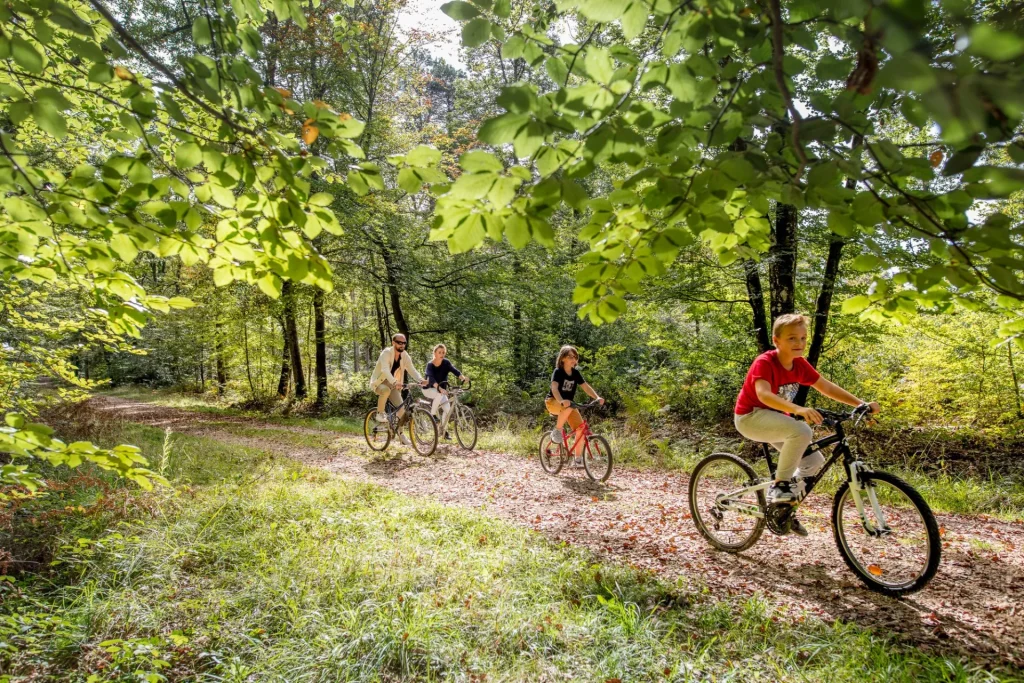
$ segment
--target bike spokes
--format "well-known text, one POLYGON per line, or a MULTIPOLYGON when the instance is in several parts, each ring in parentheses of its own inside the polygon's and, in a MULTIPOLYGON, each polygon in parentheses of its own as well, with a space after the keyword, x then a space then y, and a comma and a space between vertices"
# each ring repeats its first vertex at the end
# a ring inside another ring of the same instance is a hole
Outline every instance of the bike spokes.
POLYGON ((745 549, 757 541, 765 522, 763 517, 765 505, 763 491, 749 489, 755 478, 752 470, 736 457, 726 454, 716 454, 707 458, 698 465, 690 480, 690 503, 691 513, 698 528, 713 545, 724 550, 736 551, 745 549))
POLYGON ((931 515, 927 508, 922 509, 921 501, 915 501, 906 484, 887 475, 870 475, 861 489, 848 485, 840 493, 834 508, 834 525, 841 550, 851 566, 868 583, 890 592, 903 592, 914 589, 927 580, 926 575, 934 571, 933 562, 937 564, 937 539, 933 539, 931 515))

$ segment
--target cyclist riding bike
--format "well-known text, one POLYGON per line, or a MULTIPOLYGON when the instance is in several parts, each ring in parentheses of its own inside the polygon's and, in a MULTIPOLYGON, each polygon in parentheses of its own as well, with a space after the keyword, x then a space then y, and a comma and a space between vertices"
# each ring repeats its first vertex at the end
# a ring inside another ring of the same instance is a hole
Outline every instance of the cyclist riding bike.
MULTIPOLYGON (((383 349, 371 375, 370 388, 378 397, 376 418, 378 422, 386 422, 385 406, 388 400, 397 408, 401 407, 403 402, 402 392, 407 374, 411 375, 418 383, 423 384, 424 380, 415 368, 409 354, 406 350, 407 340, 404 334, 398 333, 392 336, 392 346, 383 349)), ((408 445, 406 436, 399 435, 403 444, 408 445)), ((400 419, 404 418, 404 410, 397 415, 400 419)))
MULTIPOLYGON (((827 397, 852 406, 868 405, 873 414, 881 410, 876 402, 866 403, 839 386, 822 377, 803 356, 807 340, 808 318, 799 314, 784 314, 774 321, 772 335, 775 348, 758 356, 749 369, 735 404, 734 424, 742 436, 753 441, 770 444, 780 451, 775 479, 768 493, 768 503, 773 504, 795 504, 802 496, 800 481, 803 477, 815 475, 825 463, 822 453, 816 451, 802 457, 813 437, 812 425, 822 424, 823 416, 815 409, 798 405, 793 401, 800 386, 810 386, 827 397), (803 417, 802 423, 793 416, 803 417)), ((807 536, 807 530, 794 519, 791 530, 801 536, 807 536)))
POLYGON ((451 440, 447 428, 452 408, 448 395, 449 382, 448 377, 454 373, 461 382, 469 382, 468 378, 446 358, 447 348, 442 342, 434 346, 432 360, 427 363, 425 371, 426 379, 426 387, 423 391, 423 395, 432 400, 431 414, 436 420, 440 408, 441 412, 439 429, 445 440, 451 440))
POLYGON ((556 428, 550 434, 552 440, 556 445, 562 442, 562 428, 567 422, 577 435, 573 446, 574 466, 579 467, 583 466, 580 450, 584 445, 577 432, 584 422, 577 408, 572 407, 577 388, 582 388, 585 393, 602 405, 606 402, 586 381, 576 366, 579 361, 579 352, 574 346, 565 345, 560 350, 556 359, 555 369, 552 375, 550 387, 545 403, 546 408, 550 414, 557 416, 556 428))

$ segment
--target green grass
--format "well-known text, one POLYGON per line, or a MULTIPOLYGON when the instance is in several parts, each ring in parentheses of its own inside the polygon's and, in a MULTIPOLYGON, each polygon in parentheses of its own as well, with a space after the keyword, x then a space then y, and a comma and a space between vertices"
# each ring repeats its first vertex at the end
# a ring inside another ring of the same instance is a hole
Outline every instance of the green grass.
POLYGON ((126 514, 99 516, 68 514, 61 528, 65 544, 51 573, 23 577, 16 587, 0 581, 0 670, 19 680, 145 680, 148 674, 174 680, 396 681, 489 680, 765 681, 786 680, 989 681, 999 677, 953 658, 940 658, 901 646, 852 625, 790 620, 762 598, 715 600, 699 584, 667 584, 648 574, 596 562, 588 554, 477 513, 392 493, 377 486, 350 483, 259 451, 133 426, 128 435, 177 486, 143 495, 121 487, 126 514))
POLYGON ((138 387, 122 387, 102 393, 106 395, 191 411, 228 417, 250 417, 264 422, 286 426, 294 426, 350 434, 362 434, 363 425, 362 419, 345 416, 308 417, 268 414, 264 412, 241 410, 200 395, 183 394, 167 390, 149 390, 138 387))

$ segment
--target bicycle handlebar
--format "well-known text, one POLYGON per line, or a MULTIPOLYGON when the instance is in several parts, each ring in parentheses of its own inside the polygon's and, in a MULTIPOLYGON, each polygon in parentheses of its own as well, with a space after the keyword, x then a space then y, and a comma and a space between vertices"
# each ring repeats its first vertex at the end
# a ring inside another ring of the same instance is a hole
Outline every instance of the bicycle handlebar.
POLYGON ((585 404, 581 404, 574 401, 570 401, 570 407, 575 408, 579 410, 585 410, 603 406, 602 405, 599 400, 595 399, 585 404))
MULTIPOLYGON (((851 420, 855 420, 859 422, 865 415, 870 414, 870 405, 866 403, 855 408, 849 412, 842 412, 823 409, 815 409, 824 419, 822 424, 830 426, 835 426, 843 422, 851 420)), ((803 416, 794 415, 795 419, 803 420, 803 416)))

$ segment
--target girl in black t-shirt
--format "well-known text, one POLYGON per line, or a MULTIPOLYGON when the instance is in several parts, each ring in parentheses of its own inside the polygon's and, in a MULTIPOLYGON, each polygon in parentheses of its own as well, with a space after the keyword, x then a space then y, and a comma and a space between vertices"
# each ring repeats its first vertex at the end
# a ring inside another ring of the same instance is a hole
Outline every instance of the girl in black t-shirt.
MULTIPOLYGON (((581 388, 586 394, 604 404, 604 400, 585 380, 577 367, 579 356, 578 350, 574 346, 566 345, 561 348, 558 354, 545 406, 549 413, 557 416, 556 429, 551 432, 552 441, 560 444, 562 440, 562 428, 567 421, 574 431, 579 428, 583 421, 579 411, 570 405, 574 399, 577 388, 581 388)), ((577 460, 576 464, 580 465, 579 449, 583 446, 578 437, 572 451, 577 460)))

